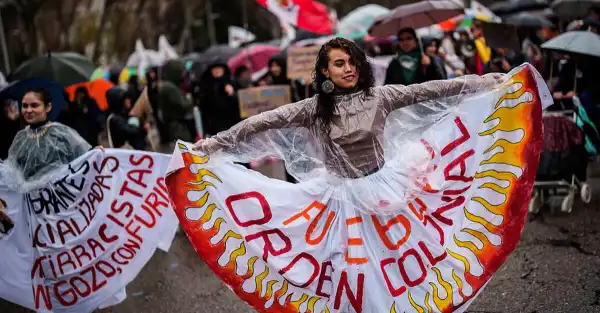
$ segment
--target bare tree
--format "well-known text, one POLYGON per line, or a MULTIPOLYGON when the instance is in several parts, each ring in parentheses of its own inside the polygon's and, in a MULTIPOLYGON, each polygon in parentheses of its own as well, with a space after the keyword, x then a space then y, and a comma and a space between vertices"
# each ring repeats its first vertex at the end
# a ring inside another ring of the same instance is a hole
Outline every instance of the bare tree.
POLYGON ((96 34, 94 42, 94 48, 92 58, 94 62, 98 62, 100 55, 100 50, 102 43, 102 41, 109 17, 111 11, 114 6, 119 0, 105 0, 103 9, 101 14, 100 21, 96 34))

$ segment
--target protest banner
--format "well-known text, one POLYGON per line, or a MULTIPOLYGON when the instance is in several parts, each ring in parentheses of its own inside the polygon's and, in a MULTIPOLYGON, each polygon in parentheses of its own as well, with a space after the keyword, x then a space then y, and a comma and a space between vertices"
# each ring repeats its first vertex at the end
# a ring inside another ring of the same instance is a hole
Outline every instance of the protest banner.
POLYGON ((274 86, 266 86, 244 89, 238 91, 238 95, 240 108, 240 115, 243 119, 263 112, 271 110, 283 105, 291 103, 290 87, 286 85, 276 85, 274 86))
POLYGON ((293 79, 304 79, 305 82, 308 83, 312 82, 312 75, 317 58, 321 46, 297 47, 290 47, 287 51, 287 72, 288 78, 293 79))
MULTIPOLYGON (((340 180, 314 177, 295 185, 267 178, 233 163, 226 154, 204 155, 192 150, 192 144, 178 143, 167 174, 167 186, 178 218, 197 252, 217 275, 242 299, 261 312, 464 312, 517 245, 526 218, 528 203, 535 177, 542 137, 541 105, 549 106, 550 93, 538 73, 528 65, 512 73, 508 81, 499 88, 465 99, 417 132, 418 136, 398 148, 405 154, 408 146, 425 151, 426 168, 418 175, 410 175, 414 168, 392 159, 376 173, 364 178, 340 180), (391 171, 400 171, 402 179, 391 192, 369 186, 391 171), (392 215, 362 213, 373 207, 380 211, 395 205, 392 215)), ((397 112, 402 117, 402 109, 397 112)))
POLYGON ((174 237, 178 223, 172 210, 163 176, 169 160, 169 155, 126 150, 108 149, 104 152, 94 149, 67 165, 44 187, 22 193, 6 189, 0 189, 0 201, 6 208, 6 214, 15 226, 4 236, 0 238, 0 281, 8 283, 0 285, 0 297, 39 312, 70 313, 86 313, 111 304, 124 293, 124 287, 135 278, 157 248, 167 252, 174 237))

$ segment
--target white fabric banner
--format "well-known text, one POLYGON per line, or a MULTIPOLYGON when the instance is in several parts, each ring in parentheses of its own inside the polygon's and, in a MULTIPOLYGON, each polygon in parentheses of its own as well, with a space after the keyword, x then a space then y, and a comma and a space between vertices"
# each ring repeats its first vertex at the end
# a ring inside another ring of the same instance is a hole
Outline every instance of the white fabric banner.
POLYGON ((101 307, 115 304, 124 299, 124 287, 135 278, 154 253, 157 247, 167 252, 175 235, 178 223, 171 207, 163 175, 170 159, 168 155, 125 150, 108 149, 104 152, 94 149, 63 168, 46 187, 24 193, 0 187, 0 270, 0 297, 39 312, 70 313, 87 313, 101 307))
MULTIPOLYGON (((442 114, 429 114, 433 109, 425 104, 418 104, 392 112, 387 119, 384 137, 387 143, 385 165, 375 173, 355 179, 338 177, 324 168, 313 170, 320 172, 297 184, 271 179, 233 162, 236 158, 225 150, 206 155, 192 150, 192 145, 180 142, 175 150, 167 175, 167 185, 176 214, 194 247, 210 268, 241 298, 260 312, 337 312, 341 313, 404 312, 464 312, 515 248, 524 225, 540 152, 542 137, 541 111, 551 103, 551 95, 541 77, 531 66, 525 65, 511 72, 505 83, 487 92, 466 98, 442 114), (427 119, 426 126, 410 129, 410 120, 427 119)), ((247 138, 247 142, 256 143, 258 136, 247 138)))

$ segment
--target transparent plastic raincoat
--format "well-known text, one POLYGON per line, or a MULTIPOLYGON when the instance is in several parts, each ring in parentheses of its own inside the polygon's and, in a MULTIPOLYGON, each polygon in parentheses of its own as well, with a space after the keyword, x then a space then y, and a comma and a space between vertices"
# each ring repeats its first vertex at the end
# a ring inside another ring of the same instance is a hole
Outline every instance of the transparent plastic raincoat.
POLYGON ((469 76, 408 86, 391 85, 373 88, 370 97, 361 92, 338 96, 330 134, 323 135, 313 123, 317 100, 311 98, 248 118, 234 127, 196 145, 178 142, 167 175, 167 185, 172 203, 182 226, 198 253, 215 273, 241 298, 261 312, 345 312, 464 312, 517 245, 525 220, 540 153, 542 134, 541 111, 553 101, 544 81, 534 68, 526 64, 503 76, 469 76), (236 164, 272 156, 283 158, 287 169, 300 183, 294 184, 269 178, 236 164))
POLYGON ((76 131, 69 127, 57 122, 49 122, 47 124, 34 129, 29 126, 17 133, 9 150, 8 157, 4 164, 14 170, 13 182, 19 185, 26 182, 31 187, 35 187, 33 185, 43 184, 42 177, 83 155, 92 148, 76 131))

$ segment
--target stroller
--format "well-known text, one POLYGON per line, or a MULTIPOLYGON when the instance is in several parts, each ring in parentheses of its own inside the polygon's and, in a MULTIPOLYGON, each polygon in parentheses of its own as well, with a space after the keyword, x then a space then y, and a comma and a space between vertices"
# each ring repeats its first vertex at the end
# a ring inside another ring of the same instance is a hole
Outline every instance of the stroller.
POLYGON ((534 190, 529 206, 529 213, 538 213, 543 206, 551 196, 562 196, 561 211, 569 214, 572 210, 577 193, 585 204, 591 203, 591 187, 586 183, 587 177, 587 168, 591 157, 597 155, 598 133, 594 124, 589 119, 585 110, 577 97, 573 97, 572 107, 566 108, 564 104, 557 108, 556 105, 550 107, 548 111, 543 113, 544 135, 534 190))

